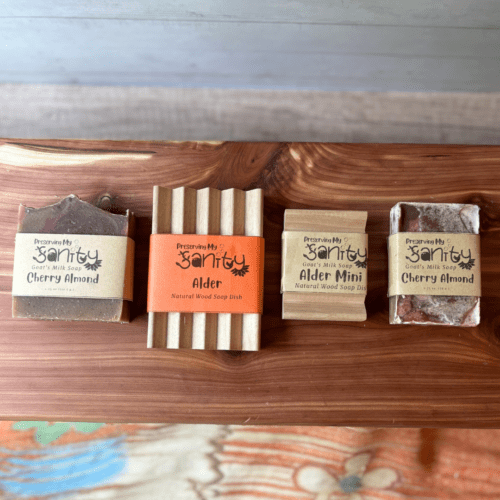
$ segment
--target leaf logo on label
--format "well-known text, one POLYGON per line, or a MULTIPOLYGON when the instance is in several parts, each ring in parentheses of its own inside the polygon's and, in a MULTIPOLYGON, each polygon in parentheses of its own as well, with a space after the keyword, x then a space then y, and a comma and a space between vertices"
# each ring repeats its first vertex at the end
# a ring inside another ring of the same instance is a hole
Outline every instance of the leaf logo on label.
POLYGON ((87 263, 84 267, 88 270, 97 271, 98 268, 101 267, 102 263, 102 260, 96 260, 93 264, 87 263))
POLYGON ((475 263, 475 259, 470 258, 468 262, 464 263, 465 262, 461 262, 458 264, 462 269, 466 269, 468 270, 472 269, 473 266, 474 268, 475 263))
POLYGON ((245 265, 240 269, 234 269, 231 271, 234 276, 239 276, 243 277, 249 270, 249 265, 245 265))

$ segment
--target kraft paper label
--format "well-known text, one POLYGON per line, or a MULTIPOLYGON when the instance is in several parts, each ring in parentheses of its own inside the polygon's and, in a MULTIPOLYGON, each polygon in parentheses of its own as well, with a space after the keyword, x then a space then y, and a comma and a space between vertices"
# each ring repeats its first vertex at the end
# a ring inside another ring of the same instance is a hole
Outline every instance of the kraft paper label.
POLYGON ((134 241, 127 237, 123 236, 17 233, 15 247, 12 295, 17 296, 116 299, 133 300, 134 241))
POLYGON ((389 252, 389 296, 399 295, 481 296, 480 247, 480 235, 468 234, 402 232, 392 235, 388 238, 389 252))
POLYGON ((357 233, 305 232, 299 231, 284 231, 283 236, 282 292, 314 292, 344 294, 366 294, 367 288, 367 234, 357 233))
POLYGON ((151 236, 148 296, 148 312, 197 312, 220 313, 262 313, 264 253, 264 239, 259 237, 206 235, 168 234, 155 234, 151 236))

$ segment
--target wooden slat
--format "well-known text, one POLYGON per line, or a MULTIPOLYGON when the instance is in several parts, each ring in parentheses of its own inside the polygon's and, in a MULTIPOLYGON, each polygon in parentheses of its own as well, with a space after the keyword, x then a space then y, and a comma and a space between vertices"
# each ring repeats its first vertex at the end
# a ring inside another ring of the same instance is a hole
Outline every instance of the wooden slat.
MULTIPOLYGON (((172 211, 171 234, 195 234, 196 230, 196 190, 184 187, 180 187, 172 190, 172 211)), ((192 348, 192 337, 193 317, 192 313, 168 312, 167 339, 166 348, 192 348)))
MULTIPOLYGON (((324 320, 347 321, 365 321, 367 316, 365 304, 366 294, 344 294, 316 293, 282 292, 282 319, 324 320)), ((359 233, 366 233, 367 212, 359 211, 345 211, 339 212, 323 210, 292 210, 285 210, 284 223, 284 231, 305 231, 359 233)))
MULTIPOLYGON (((245 235, 245 194, 242 190, 236 189, 228 189, 221 192, 221 212, 220 235, 245 235)), ((217 349, 222 350, 241 350, 242 321, 242 315, 238 314, 222 313, 218 315, 218 326, 217 349)))
MULTIPOLYGON (((221 200, 221 195, 220 191, 212 188, 206 188, 197 191, 197 205, 196 234, 213 234, 220 234, 221 200)), ((193 340, 192 345, 193 349, 216 349, 217 345, 217 314, 203 313, 193 313, 193 340)))
POLYGON ((351 233, 364 233, 366 229, 367 213, 359 211, 342 211, 342 214, 336 211, 328 210, 299 210, 289 209, 285 211, 284 220, 284 231, 316 231, 320 232, 329 231, 333 231, 351 233))
MULTIPOLYGON (((263 237, 263 192, 260 188, 245 192, 245 236, 263 237)), ((261 314, 250 314, 248 313, 243 315, 242 324, 242 342, 241 348, 245 351, 255 351, 259 350, 260 344, 261 314)))
MULTIPOLYGON (((156 186, 153 188, 153 205, 152 228, 152 234, 156 234, 171 233, 172 203, 172 189, 156 186)), ((150 312, 148 315, 148 333, 147 348, 162 348, 166 347, 167 326, 168 317, 167 313, 156 313, 150 312)))
POLYGON ((386 0, 382 7, 377 0, 359 0, 355 6, 341 0, 334 0, 327 2, 320 0, 298 0, 287 9, 283 3, 260 0, 249 2, 242 0, 233 0, 229 2, 201 2, 194 0, 164 2, 160 0, 144 0, 140 2, 124 3, 107 0, 94 4, 84 4, 68 0, 47 3, 42 0, 31 0, 21 3, 11 0, 3 5, 1 16, 15 17, 90 18, 98 19, 145 20, 172 20, 197 22, 218 21, 240 23, 245 22, 290 23, 353 24, 386 26, 408 26, 497 27, 500 23, 500 15, 496 0, 483 0, 479 3, 472 0, 452 0, 446 4, 438 3, 432 0, 423 0, 416 2, 409 0, 386 0))
POLYGON ((499 64, 500 42, 497 29, 426 27, 339 25, 316 23, 260 23, 149 21, 105 19, 58 19, 44 18, 30 19, 22 18, 0 18, 2 83, 69 84, 76 82, 88 85, 183 86, 198 87, 323 90, 408 91, 466 91, 487 92, 500 91, 499 64))
POLYGON ((269 140, 308 142, 353 142, 457 144, 500 144, 500 93, 330 92, 285 90, 271 90, 117 87, 70 85, 50 85, 0 84, 0 108, 2 112, 0 123, 0 136, 16 138, 65 138, 129 140, 189 140, 194 137, 206 140, 219 140, 222 136, 228 140, 252 141, 269 140), (44 120, 52 113, 58 120, 44 120), (172 120, 172 117, 182 116, 182 120, 172 120))

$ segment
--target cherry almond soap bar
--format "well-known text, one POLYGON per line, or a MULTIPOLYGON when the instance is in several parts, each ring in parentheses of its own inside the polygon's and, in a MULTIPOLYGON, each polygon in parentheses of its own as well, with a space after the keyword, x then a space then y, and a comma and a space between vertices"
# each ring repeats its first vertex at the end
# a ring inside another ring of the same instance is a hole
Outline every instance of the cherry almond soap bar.
POLYGON ((57 203, 43 208, 31 208, 21 205, 19 211, 14 262, 13 297, 13 317, 19 318, 121 322, 129 322, 129 303, 132 299, 134 247, 133 237, 134 215, 127 210, 126 215, 113 214, 81 200, 76 195, 70 195, 57 203))
POLYGON ((477 326, 480 321, 480 306, 481 284, 479 230, 479 209, 477 205, 400 202, 391 209, 390 220, 389 255, 389 311, 391 324, 423 324, 459 326, 477 326))

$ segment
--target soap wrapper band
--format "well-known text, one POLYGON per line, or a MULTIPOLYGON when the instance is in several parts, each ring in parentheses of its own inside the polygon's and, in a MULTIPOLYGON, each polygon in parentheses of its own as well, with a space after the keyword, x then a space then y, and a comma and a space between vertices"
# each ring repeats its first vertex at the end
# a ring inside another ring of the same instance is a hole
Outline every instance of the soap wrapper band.
POLYGON ((281 292, 318 293, 347 294, 367 294, 367 257, 368 239, 365 233, 316 232, 296 231, 284 231, 282 236, 283 252, 281 292))
POLYGON ((148 312, 196 312, 219 313, 262 313, 263 278, 264 264, 264 239, 260 237, 180 234, 152 234, 150 244, 150 258, 148 296, 148 312))
POLYGON ((12 296, 113 299, 133 301, 133 275, 135 244, 131 238, 124 236, 35 233, 16 233, 12 296))
POLYGON ((481 297, 480 240, 480 236, 475 234, 460 233, 424 232, 400 232, 389 236, 388 241, 389 265, 389 287, 388 296, 403 295, 467 296, 481 297))

